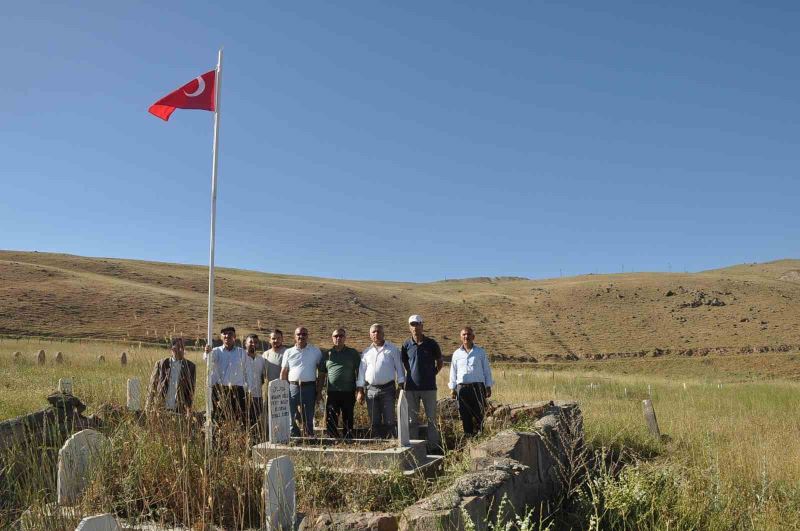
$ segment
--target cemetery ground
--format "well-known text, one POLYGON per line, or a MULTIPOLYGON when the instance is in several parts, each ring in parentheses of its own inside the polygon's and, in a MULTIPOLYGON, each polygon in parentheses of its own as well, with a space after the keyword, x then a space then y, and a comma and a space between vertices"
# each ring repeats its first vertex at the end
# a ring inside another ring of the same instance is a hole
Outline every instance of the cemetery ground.
MULTIPOLYGON (((796 352, 743 356, 738 364, 736 357, 636 359, 634 363, 600 362, 495 366, 495 401, 513 403, 570 398, 578 401, 583 412, 587 451, 571 463, 582 475, 549 518, 532 524, 553 529, 581 528, 724 529, 738 528, 769 529, 800 527, 800 421, 796 411, 800 384, 790 379, 798 368, 796 352), (642 400, 651 397, 663 436, 659 441, 650 436, 642 416, 642 400)), ((202 485, 207 480, 214 499, 208 500, 232 527, 247 525, 263 476, 249 468, 250 452, 244 437, 230 436, 224 442, 229 451, 216 455, 212 472, 207 478, 203 471, 202 436, 165 419, 154 419, 143 425, 128 420, 118 423, 110 435, 112 449, 103 459, 81 503, 86 515, 102 512, 142 513, 153 519, 185 521, 203 512, 202 485)), ((41 409, 60 377, 72 377, 74 393, 96 412, 102 404, 125 405, 125 380, 138 377, 145 387, 154 361, 167 354, 167 349, 98 342, 0 340, 0 420, 41 409), (46 350, 45 365, 37 365, 36 352, 46 350), (57 351, 64 353, 63 365, 53 362, 57 351), (128 364, 122 367, 118 355, 127 351, 128 364)), ((305 512, 342 511, 397 511, 442 487, 464 471, 465 463, 458 452, 446 456, 444 474, 432 481, 391 472, 371 478, 336 475, 314 467, 298 472, 298 507, 305 512)), ((18 449, 17 458, 26 461, 22 472, 3 469, 0 497, 0 528, 10 524, 27 507, 43 507, 54 499, 56 468, 35 449, 18 449)), ((187 356, 198 363, 196 409, 203 408, 205 371, 197 351, 187 356)), ((357 423, 366 423, 365 407, 357 406, 357 423)), ((446 395, 444 373, 440 378, 440 396, 446 395)))

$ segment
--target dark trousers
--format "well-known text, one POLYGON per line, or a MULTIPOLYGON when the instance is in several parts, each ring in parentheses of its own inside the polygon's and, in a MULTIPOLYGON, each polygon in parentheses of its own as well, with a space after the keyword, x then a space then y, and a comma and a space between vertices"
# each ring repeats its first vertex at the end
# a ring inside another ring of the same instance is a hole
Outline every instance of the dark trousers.
POLYGON ((218 384, 213 386, 212 391, 212 420, 216 423, 226 420, 233 421, 245 426, 246 407, 245 392, 243 386, 226 386, 218 384))
POLYGON ((263 412, 263 397, 254 397, 248 392, 246 396, 247 404, 247 414, 246 423, 247 427, 258 440, 262 440, 263 422, 262 418, 263 412))
POLYGON ((484 383, 474 383, 472 384, 459 384, 457 390, 457 397, 459 412, 462 422, 463 430, 466 435, 473 435, 482 430, 484 417, 484 412, 486 408, 486 389, 484 383))
POLYGON ((338 438, 342 436, 338 428, 339 415, 341 413, 344 426, 343 435, 346 438, 351 438, 352 434, 354 419, 355 395, 355 391, 333 391, 329 390, 327 395, 326 406, 326 430, 329 437, 338 438))

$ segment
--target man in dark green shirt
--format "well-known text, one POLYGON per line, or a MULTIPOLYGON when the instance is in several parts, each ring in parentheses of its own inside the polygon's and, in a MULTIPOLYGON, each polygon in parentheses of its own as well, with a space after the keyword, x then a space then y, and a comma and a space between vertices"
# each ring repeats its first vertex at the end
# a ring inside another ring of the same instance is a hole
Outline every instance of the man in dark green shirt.
POLYGON ((340 411, 342 416, 344 425, 344 438, 351 438, 353 429, 356 383, 361 357, 360 353, 355 349, 345 345, 346 333, 343 328, 338 328, 332 332, 333 347, 323 352, 323 357, 320 369, 327 374, 326 426, 326 430, 329 436, 337 438, 341 436, 338 427, 340 411))

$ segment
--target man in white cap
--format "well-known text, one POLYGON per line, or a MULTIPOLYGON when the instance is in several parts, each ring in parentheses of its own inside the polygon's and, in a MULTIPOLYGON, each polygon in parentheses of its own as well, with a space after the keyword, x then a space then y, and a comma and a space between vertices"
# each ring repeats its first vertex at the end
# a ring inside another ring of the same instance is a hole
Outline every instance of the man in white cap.
POLYGON ((427 439, 429 449, 434 452, 439 452, 441 448, 439 432, 437 426, 437 390, 436 377, 443 365, 441 349, 437 342, 424 334, 423 319, 419 314, 410 315, 408 320, 411 337, 404 342, 401 349, 401 357, 405 372, 405 392, 408 403, 409 419, 409 432, 412 439, 419 439, 419 402, 423 404, 428 423, 427 439))

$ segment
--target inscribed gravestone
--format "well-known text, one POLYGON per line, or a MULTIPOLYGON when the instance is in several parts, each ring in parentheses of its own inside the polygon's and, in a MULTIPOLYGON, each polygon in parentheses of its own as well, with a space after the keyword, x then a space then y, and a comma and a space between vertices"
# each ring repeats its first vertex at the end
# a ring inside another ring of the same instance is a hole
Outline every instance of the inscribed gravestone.
POLYGON ((127 408, 132 411, 141 411, 141 384, 138 378, 127 379, 127 408))
POLYGON ((269 382, 268 389, 269 429, 269 439, 271 443, 280 444, 284 444, 289 442, 290 434, 291 420, 289 402, 289 385, 288 381, 279 379, 269 382))
POLYGON ((267 463, 262 492, 264 500, 265 530, 289 530, 294 528, 296 507, 294 466, 287 456, 282 456, 271 460, 267 463))
POLYGON ((75 531, 121 531, 121 528, 115 518, 109 514, 104 514, 102 515, 98 515, 86 517, 82 519, 75 531))
POLYGON ((397 406, 398 438, 400 446, 410 446, 410 437, 409 418, 408 405, 404 390, 400 390, 397 406))
POLYGON ((59 378, 57 390, 61 393, 64 394, 72 394, 72 378, 59 378))
POLYGON ((651 400, 647 399, 643 401, 643 413, 649 429, 651 435, 659 440, 661 437, 660 431, 658 426, 656 416, 653 405, 651 400))
POLYGON ((105 436, 94 430, 86 429, 72 435, 65 443, 59 451, 58 456, 57 497, 59 505, 74 505, 87 485, 91 465, 106 440, 105 436))

